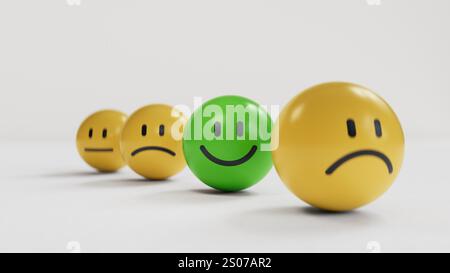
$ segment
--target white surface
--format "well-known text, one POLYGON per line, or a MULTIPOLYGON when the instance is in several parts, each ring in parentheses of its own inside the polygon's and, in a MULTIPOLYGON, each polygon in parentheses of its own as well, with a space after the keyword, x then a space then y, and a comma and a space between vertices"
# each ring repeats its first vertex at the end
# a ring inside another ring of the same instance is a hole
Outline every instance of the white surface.
POLYGON ((152 182, 144 181, 127 169, 117 174, 97 174, 86 167, 77 154, 73 143, 29 142, 1 142, 0 147, 2 154, 2 170, 0 177, 0 251, 42 251, 67 252, 67 244, 71 241, 79 242, 82 252, 115 251, 162 252, 292 252, 315 251, 345 251, 366 252, 368 243, 373 240, 379 243, 382 251, 450 251, 450 203, 449 140, 410 140, 407 146, 407 156, 402 172, 393 187, 380 199, 368 206, 354 212, 341 214, 326 214, 310 209, 286 190, 274 171, 256 186, 245 192, 234 194, 220 194, 208 189, 191 174, 189 170, 167 182, 152 182))

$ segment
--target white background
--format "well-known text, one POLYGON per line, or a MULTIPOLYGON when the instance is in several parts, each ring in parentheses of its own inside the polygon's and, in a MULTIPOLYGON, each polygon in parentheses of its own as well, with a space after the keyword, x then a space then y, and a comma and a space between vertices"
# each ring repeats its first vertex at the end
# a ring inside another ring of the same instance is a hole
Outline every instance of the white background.
POLYGON ((258 252, 337 251, 366 252, 369 241, 376 241, 383 251, 450 251, 449 189, 448 156, 450 152, 450 16, 450 0, 382 0, 379 6, 368 5, 366 0, 280 0, 274 1, 226 0, 169 0, 159 1, 141 0, 81 0, 81 5, 68 5, 65 0, 16 0, 0 2, 0 146, 2 161, 0 180, 0 251, 67 251, 67 242, 78 241, 82 251, 254 251, 258 252), (193 105, 194 95, 207 99, 224 94, 241 94, 267 105, 284 105, 300 91, 315 84, 334 80, 356 82, 372 89, 384 97, 396 111, 406 132, 406 157, 403 169, 392 189, 373 204, 351 213, 341 214, 323 214, 310 209, 286 190, 273 170, 260 184, 247 191, 232 195, 221 195, 210 191, 187 170, 166 183, 148 183, 126 168, 118 174, 98 175, 91 171, 77 155, 74 140, 79 123, 89 114, 103 108, 114 108, 130 113, 142 105, 159 102, 193 105))
POLYGON ((450 16, 450 0, 381 0, 381 6, 369 6, 366 0, 286 0, 282 1, 252 0, 189 0, 142 1, 134 0, 71 0, 82 4, 71 6, 64 0, 16 0, 0 2, 0 139, 61 140, 73 140, 78 124, 90 113, 103 108, 114 108, 130 113, 142 105, 158 102, 192 105, 194 95, 208 99, 223 94, 240 94, 254 99, 263 104, 283 106, 300 91, 318 83, 335 80, 356 82, 372 89, 384 97, 394 108, 402 121, 408 136, 450 137, 448 121, 450 114, 450 16))

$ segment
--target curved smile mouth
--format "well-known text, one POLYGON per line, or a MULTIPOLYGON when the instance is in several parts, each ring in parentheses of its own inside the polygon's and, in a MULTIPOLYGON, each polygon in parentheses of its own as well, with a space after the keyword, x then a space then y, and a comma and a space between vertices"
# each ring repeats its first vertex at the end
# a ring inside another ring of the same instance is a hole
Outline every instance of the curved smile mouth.
POLYGON ((84 151, 87 152, 113 152, 113 148, 85 148, 84 151))
POLYGON ((389 158, 384 154, 380 152, 373 150, 358 150, 360 151, 353 152, 344 156, 339 159, 328 168, 325 172, 327 175, 331 175, 337 169, 342 165, 348 161, 355 158, 363 156, 372 156, 376 157, 380 159, 386 164, 389 174, 392 174, 393 170, 393 166, 389 158))
POLYGON ((172 156, 176 156, 176 153, 173 151, 167 148, 159 146, 146 146, 139 148, 135 150, 131 153, 131 156, 134 156, 142 152, 147 151, 157 151, 164 152, 172 156))
POLYGON ((226 166, 235 166, 240 165, 248 161, 255 154, 257 150, 257 146, 253 145, 249 152, 246 155, 239 159, 235 160, 227 161, 229 160, 223 160, 216 157, 210 153, 204 145, 201 145, 200 148, 201 151, 204 155, 207 158, 211 161, 219 165, 226 166))

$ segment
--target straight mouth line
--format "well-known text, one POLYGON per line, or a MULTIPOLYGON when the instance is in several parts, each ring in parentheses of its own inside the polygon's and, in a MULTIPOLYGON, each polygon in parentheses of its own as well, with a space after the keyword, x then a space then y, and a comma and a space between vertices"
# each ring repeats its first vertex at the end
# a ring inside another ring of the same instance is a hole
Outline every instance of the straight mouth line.
POLYGON ((139 153, 146 151, 151 151, 151 150, 155 151, 159 151, 164 152, 172 156, 176 156, 176 153, 173 151, 167 148, 158 146, 146 146, 137 149, 131 153, 131 156, 134 156, 138 154, 139 153))
POLYGON ((85 150, 84 148, 85 152, 112 152, 114 151, 113 148, 85 148, 85 150))
POLYGON ((211 161, 219 165, 226 166, 235 166, 240 165, 248 161, 255 154, 257 150, 257 146, 253 145, 249 152, 246 155, 239 159, 230 161, 220 159, 211 154, 204 145, 201 145, 200 148, 201 152, 211 161))
POLYGON ((393 166, 389 158, 384 154, 380 152, 373 150, 360 150, 346 155, 339 159, 328 168, 325 172, 327 175, 331 175, 335 170, 348 161, 357 157, 364 156, 372 156, 376 157, 380 159, 386 164, 389 174, 393 173, 393 166))

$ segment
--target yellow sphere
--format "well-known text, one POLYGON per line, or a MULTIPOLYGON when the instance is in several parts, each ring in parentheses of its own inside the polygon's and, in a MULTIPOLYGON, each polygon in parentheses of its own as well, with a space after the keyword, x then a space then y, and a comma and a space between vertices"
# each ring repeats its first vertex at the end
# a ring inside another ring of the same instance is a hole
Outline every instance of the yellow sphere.
POLYGON ((294 97, 282 111, 276 124, 279 135, 277 136, 278 146, 273 152, 273 159, 276 170, 284 183, 295 195, 310 205, 321 209, 333 211, 346 211, 360 207, 373 201, 384 193, 392 184, 400 170, 404 154, 404 136, 399 120, 388 104, 373 92, 359 85, 335 82, 322 84, 311 88, 294 97))
POLYGON ((183 114, 171 106, 159 104, 155 104, 146 106, 138 110, 130 116, 123 129, 121 139, 121 149, 123 157, 126 161, 131 169, 140 175, 148 179, 157 180, 164 180, 182 171, 186 164, 182 148, 182 138, 183 130, 186 119, 183 114))
POLYGON ((112 110, 103 110, 90 115, 81 125, 78 130, 76 139, 78 152, 87 164, 101 172, 111 172, 116 171, 125 165, 125 162, 122 158, 120 151, 120 134, 127 117, 124 113, 112 110))

